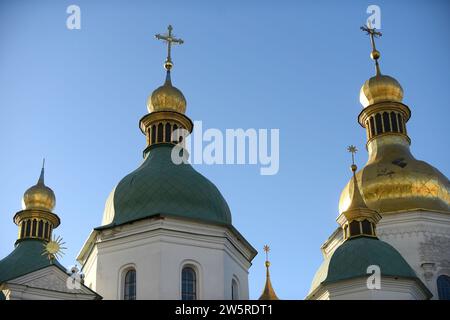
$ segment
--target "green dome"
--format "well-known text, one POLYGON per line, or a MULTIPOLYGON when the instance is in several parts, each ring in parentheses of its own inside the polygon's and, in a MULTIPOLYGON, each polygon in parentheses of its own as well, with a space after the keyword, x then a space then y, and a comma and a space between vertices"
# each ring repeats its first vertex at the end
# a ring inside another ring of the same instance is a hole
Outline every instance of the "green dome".
POLYGON ((13 251, 6 257, 0 261, 0 283, 2 283, 19 277, 26 274, 42 269, 51 265, 55 265, 66 273, 66 269, 56 260, 51 263, 46 254, 43 255, 44 249, 44 242, 40 240, 30 239, 18 242, 18 243, 13 251))
POLYGON ((370 265, 376 265, 380 267, 380 271, 382 276, 416 279, 420 281, 414 271, 397 250, 387 243, 376 238, 366 237, 358 237, 347 240, 336 249, 334 253, 322 263, 313 280, 310 292, 311 293, 322 284, 337 282, 343 280, 368 276, 367 269, 370 265))
POLYGON ((141 166, 121 180, 109 196, 106 205, 101 229, 134 221, 158 215, 181 217, 211 223, 226 225, 231 225, 231 215, 228 205, 216 186, 192 168, 190 164, 175 165, 171 159, 171 151, 174 146, 167 144, 159 144, 152 148, 141 166))

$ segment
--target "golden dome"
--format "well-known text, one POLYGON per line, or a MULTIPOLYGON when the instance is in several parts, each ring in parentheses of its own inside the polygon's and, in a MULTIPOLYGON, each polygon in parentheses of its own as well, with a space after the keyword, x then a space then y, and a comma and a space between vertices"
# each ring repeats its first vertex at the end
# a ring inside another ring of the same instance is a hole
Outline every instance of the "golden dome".
MULTIPOLYGON (((386 213, 419 210, 446 212, 450 213, 450 181, 438 170, 424 161, 416 160, 410 152, 408 140, 400 136, 386 135, 378 138, 368 143, 369 159, 364 168, 355 174, 365 201, 368 207, 381 213, 386 213)), ((339 204, 339 213, 346 211, 350 204, 353 187, 352 179, 341 193, 339 204)))
POLYGON ((52 212, 56 204, 56 199, 53 190, 48 187, 44 185, 44 168, 42 168, 40 177, 37 184, 28 189, 24 194, 22 201, 23 210, 34 209, 48 211, 52 212))
POLYGON ((170 71, 168 69, 165 83, 154 91, 149 97, 147 101, 147 107, 149 112, 164 111, 173 111, 178 112, 184 114, 186 110, 186 100, 182 92, 171 84, 170 71))
POLYGON ((399 82, 394 78, 386 75, 378 74, 377 75, 369 79, 365 82, 361 88, 360 93, 360 102, 364 108, 368 106, 376 103, 389 101, 394 102, 402 102, 403 96, 403 90, 399 82))

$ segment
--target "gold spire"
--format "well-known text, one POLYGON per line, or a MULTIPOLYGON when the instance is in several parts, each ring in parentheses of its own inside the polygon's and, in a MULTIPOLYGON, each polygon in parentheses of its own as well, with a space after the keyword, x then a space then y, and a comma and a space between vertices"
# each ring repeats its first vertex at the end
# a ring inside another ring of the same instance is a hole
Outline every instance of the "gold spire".
POLYGON ((357 151, 358 151, 356 147, 352 145, 351 145, 346 149, 351 153, 352 157, 352 163, 351 167, 350 167, 353 174, 353 191, 351 195, 351 201, 349 206, 346 211, 352 210, 359 209, 367 209, 367 207, 362 197, 358 184, 356 177, 356 173, 357 167, 355 163, 355 155, 357 151))
POLYGON ((147 102, 147 108, 150 113, 160 111, 175 111, 184 114, 186 110, 186 99, 181 91, 172 85, 170 72, 173 66, 173 62, 171 56, 171 52, 172 44, 183 44, 184 40, 175 38, 172 32, 173 28, 170 24, 168 27, 168 33, 163 35, 159 34, 154 35, 156 39, 161 40, 167 43, 167 56, 163 67, 166 69, 166 76, 165 83, 154 91, 148 99, 147 102))
POLYGON ((279 300, 272 286, 270 279, 270 274, 269 270, 270 264, 268 257, 268 254, 270 250, 270 248, 268 245, 264 245, 263 250, 265 251, 266 257, 265 265, 266 267, 266 281, 265 286, 261 295, 258 300, 279 300))
POLYGON ((355 146, 351 145, 346 149, 352 154, 352 162, 351 169, 353 176, 353 190, 350 197, 350 204, 346 210, 338 217, 337 221, 342 226, 344 234, 344 239, 346 239, 357 236, 369 236, 376 237, 375 227, 381 217, 376 211, 368 208, 361 194, 356 176, 357 167, 355 163, 355 155, 358 150, 355 146))
POLYGON ((366 32, 366 34, 370 36, 371 45, 372 49, 371 54, 371 58, 375 61, 376 75, 365 82, 360 91, 360 102, 364 107, 381 102, 401 102, 403 98, 403 89, 397 80, 389 76, 381 74, 379 63, 380 53, 376 48, 375 39, 382 36, 381 32, 377 31, 374 27, 372 29, 369 22, 369 25, 360 27, 361 30, 366 32))

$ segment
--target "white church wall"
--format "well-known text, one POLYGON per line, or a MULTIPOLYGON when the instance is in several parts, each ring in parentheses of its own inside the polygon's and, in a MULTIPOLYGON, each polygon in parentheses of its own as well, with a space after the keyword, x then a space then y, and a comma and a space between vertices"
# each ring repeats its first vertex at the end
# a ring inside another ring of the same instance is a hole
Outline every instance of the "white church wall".
POLYGON ((437 277, 442 274, 450 275, 450 233, 450 214, 436 212, 418 211, 384 215, 378 226, 378 234, 381 239, 395 247, 408 262, 433 295, 433 299, 438 299, 436 283, 437 277))
POLYGON ((95 285, 95 290, 106 299, 122 299, 123 285, 123 271, 131 265, 136 269, 137 288, 137 299, 181 299, 181 270, 184 265, 191 265, 197 271, 198 283, 198 299, 231 299, 231 283, 233 276, 238 280, 241 299, 248 299, 248 271, 253 254, 251 249, 242 242, 226 227, 209 225, 187 221, 167 218, 165 219, 150 219, 144 220, 112 229, 102 231, 92 244, 86 243, 82 251, 87 253, 79 255, 79 261, 84 265, 83 270, 86 274, 86 283, 95 285), (91 245, 92 249, 86 250, 91 245))

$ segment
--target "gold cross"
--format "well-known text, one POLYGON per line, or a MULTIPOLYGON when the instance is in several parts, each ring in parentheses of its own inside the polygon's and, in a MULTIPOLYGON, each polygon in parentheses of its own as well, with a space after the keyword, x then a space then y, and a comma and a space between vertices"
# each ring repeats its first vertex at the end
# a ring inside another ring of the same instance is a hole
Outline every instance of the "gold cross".
POLYGON ((173 28, 170 24, 168 27, 168 33, 163 35, 159 34, 156 34, 155 37, 156 39, 165 41, 167 43, 168 51, 167 57, 165 62, 165 66, 166 70, 170 70, 172 68, 173 64, 172 60, 171 59, 171 48, 172 44, 182 44, 185 42, 181 39, 176 39, 172 33, 173 28))
POLYGON ((378 60, 380 57, 380 53, 376 48, 375 42, 374 38, 382 37, 382 33, 378 31, 377 32, 375 28, 372 28, 370 23, 369 21, 367 27, 365 26, 360 27, 361 30, 366 32, 366 34, 370 36, 371 44, 372 48, 371 57, 374 61, 375 59, 376 71, 377 75, 381 74, 379 66, 378 60))
POLYGON ((378 31, 377 32, 375 28, 371 28, 370 23, 369 21, 369 25, 366 27, 367 26, 362 26, 360 29, 363 31, 365 31, 367 35, 370 35, 370 38, 372 47, 372 51, 376 51, 375 41, 374 38, 377 38, 382 36, 382 33, 378 31))

